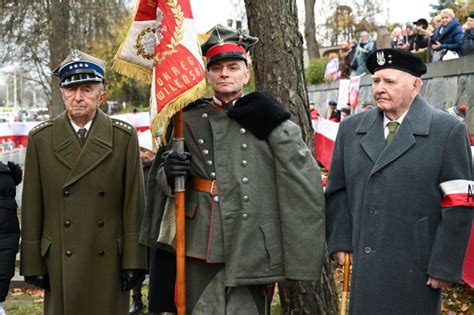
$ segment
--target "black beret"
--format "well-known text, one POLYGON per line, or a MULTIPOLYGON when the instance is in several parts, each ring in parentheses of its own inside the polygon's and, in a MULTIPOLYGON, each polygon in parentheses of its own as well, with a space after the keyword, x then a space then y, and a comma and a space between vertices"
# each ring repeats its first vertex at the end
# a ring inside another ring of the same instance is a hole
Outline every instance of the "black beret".
POLYGON ((201 45, 202 53, 207 59, 208 66, 212 62, 221 59, 232 58, 241 59, 247 61, 247 53, 251 47, 258 41, 258 38, 247 35, 240 31, 224 27, 220 25, 216 25, 212 30, 210 35, 206 42, 201 45))
POLYGON ((377 71, 382 69, 389 68, 395 69, 409 73, 417 77, 420 77, 427 72, 427 68, 420 57, 408 51, 396 49, 387 48, 385 49, 380 49, 373 52, 369 55, 366 61, 366 65, 369 72, 373 74, 377 71))

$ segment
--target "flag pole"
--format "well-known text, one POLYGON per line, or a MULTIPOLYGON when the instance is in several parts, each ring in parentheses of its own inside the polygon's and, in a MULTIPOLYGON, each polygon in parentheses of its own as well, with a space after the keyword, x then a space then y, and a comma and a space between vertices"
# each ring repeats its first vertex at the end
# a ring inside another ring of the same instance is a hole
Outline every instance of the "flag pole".
POLYGON ((348 307, 347 306, 348 302, 349 290, 350 270, 351 261, 350 260, 350 255, 349 251, 344 253, 345 258, 344 265, 343 288, 342 297, 340 313, 342 315, 346 315, 348 307))
MULTIPOLYGON (((185 176, 175 177, 175 193, 176 215, 176 261, 177 265, 176 274, 176 281, 177 299, 176 304, 178 315, 186 315, 186 288, 185 265, 185 176)), ((173 136, 174 140, 173 147, 175 152, 184 153, 184 131, 182 115, 182 111, 180 111, 175 114, 173 119, 174 125, 174 132, 173 136)))

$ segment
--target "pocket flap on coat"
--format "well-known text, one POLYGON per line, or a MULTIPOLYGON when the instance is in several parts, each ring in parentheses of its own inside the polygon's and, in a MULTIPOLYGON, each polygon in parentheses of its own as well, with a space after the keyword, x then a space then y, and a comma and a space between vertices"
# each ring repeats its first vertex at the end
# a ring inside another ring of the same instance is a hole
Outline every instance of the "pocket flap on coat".
POLYGON ((52 241, 48 238, 44 236, 42 236, 40 247, 40 253, 42 257, 44 257, 48 251, 52 243, 52 241))

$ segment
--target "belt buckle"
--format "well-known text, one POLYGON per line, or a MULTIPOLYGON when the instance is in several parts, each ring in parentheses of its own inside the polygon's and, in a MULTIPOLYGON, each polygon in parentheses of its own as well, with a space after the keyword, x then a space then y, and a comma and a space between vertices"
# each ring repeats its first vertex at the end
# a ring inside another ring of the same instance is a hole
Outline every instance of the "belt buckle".
POLYGON ((215 192, 214 194, 214 189, 216 184, 216 180, 212 180, 211 183, 210 191, 209 192, 211 196, 217 195, 216 194, 215 192))

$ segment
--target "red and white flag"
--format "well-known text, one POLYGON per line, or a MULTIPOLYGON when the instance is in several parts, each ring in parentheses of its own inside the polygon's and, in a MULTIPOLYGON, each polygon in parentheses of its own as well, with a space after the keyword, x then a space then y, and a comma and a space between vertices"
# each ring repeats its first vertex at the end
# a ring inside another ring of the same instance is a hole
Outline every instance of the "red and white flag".
POLYGON ((151 84, 150 120, 151 130, 159 145, 163 142, 169 122, 173 115, 201 96, 205 89, 205 81, 204 66, 197 34, 195 30, 190 0, 139 0, 134 21, 125 41, 122 45, 114 59, 114 69, 123 74, 147 82, 151 84))
POLYGON ((339 124, 335 122, 325 119, 318 117, 318 119, 312 120, 313 127, 314 131, 315 147, 315 152, 316 160, 328 170, 330 170, 330 166, 336 137, 338 132, 339 124))

